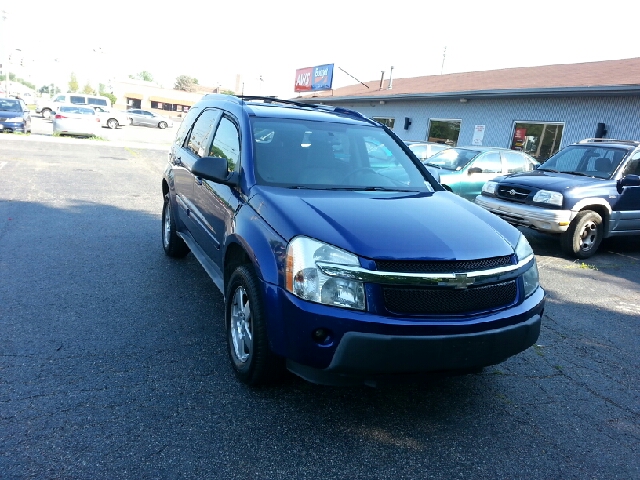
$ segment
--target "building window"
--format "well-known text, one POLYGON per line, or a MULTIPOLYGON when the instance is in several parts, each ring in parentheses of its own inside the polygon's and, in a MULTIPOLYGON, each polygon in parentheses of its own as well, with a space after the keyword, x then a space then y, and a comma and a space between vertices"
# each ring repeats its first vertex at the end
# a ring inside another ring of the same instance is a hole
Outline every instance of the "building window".
POLYGON ((525 152, 535 158, 540 162, 544 162, 546 160, 558 151, 561 142, 564 125, 563 123, 515 122, 511 145, 511 149, 525 152))
POLYGON ((432 119, 431 118, 427 137, 427 141, 445 144, 454 147, 456 146, 459 137, 461 122, 460 120, 432 119))
POLYGON ((392 129, 394 128, 395 120, 394 118, 380 117, 372 117, 373 120, 385 125, 389 128, 392 129))
POLYGON ((140 109, 141 107, 141 100, 127 97, 126 100, 128 109, 140 109))

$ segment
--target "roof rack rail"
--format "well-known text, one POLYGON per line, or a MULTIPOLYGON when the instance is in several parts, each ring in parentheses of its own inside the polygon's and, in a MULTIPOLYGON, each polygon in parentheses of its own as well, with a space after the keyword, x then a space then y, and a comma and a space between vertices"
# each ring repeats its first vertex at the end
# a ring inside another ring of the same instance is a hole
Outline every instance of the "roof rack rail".
POLYGON ((279 99, 277 97, 265 96, 238 96, 238 100, 245 101, 261 100, 265 103, 278 103, 286 105, 293 105, 301 108, 319 110, 338 114, 354 118, 374 124, 378 124, 367 117, 356 111, 340 107, 328 106, 330 105, 303 103, 291 100, 279 99))
POLYGON ((640 145, 640 141, 626 140, 615 139, 599 138, 588 138, 582 140, 578 142, 579 144, 592 143, 617 143, 633 145, 637 146, 640 145))

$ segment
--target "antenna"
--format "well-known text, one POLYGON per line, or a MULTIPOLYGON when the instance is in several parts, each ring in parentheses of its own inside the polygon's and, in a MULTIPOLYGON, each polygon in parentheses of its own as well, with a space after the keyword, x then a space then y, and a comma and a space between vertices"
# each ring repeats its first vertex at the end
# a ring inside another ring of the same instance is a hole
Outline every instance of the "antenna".
POLYGON ((441 69, 441 74, 442 76, 445 61, 446 55, 446 47, 447 49, 446 45, 444 48, 443 55, 443 59, 441 69))
POLYGON ((394 66, 391 66, 390 69, 389 83, 387 89, 392 89, 392 85, 393 77, 392 78, 394 66))
POLYGON ((340 67, 338 66, 339 69, 349 76, 354 79, 358 82, 363 85, 367 88, 371 88, 370 87, 359 80, 355 77, 350 74, 340 67))

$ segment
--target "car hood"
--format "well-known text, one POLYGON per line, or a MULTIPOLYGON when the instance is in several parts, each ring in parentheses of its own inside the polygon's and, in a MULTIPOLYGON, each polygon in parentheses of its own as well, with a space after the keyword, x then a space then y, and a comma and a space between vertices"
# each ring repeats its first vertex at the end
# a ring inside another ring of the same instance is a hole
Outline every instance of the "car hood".
POLYGON ((298 235, 308 236, 339 247, 363 257, 381 259, 474 259, 508 255, 512 254, 521 234, 518 230, 476 205, 449 192, 382 192, 306 190, 259 186, 254 186, 248 203, 275 231, 287 241, 298 235))
POLYGON ((598 184, 606 180, 603 179, 569 174, 548 172, 536 170, 531 172, 524 172, 496 178, 495 181, 505 184, 540 189, 547 189, 560 192, 566 189, 589 185, 598 184))

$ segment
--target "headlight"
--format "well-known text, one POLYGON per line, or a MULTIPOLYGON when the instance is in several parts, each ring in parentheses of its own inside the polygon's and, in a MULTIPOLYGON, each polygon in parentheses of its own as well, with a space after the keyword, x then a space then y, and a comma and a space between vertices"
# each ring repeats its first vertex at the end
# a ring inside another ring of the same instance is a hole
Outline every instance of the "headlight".
POLYGON ((515 253, 519 262, 523 261, 528 257, 534 255, 533 251, 530 245, 525 236, 521 234, 519 240, 515 249, 515 253))
POLYGON ((563 200, 563 196, 561 193, 552 191, 540 190, 535 195, 533 198, 533 202, 553 204, 552 205, 562 206, 563 200))
POLYGON ((482 190, 482 192, 487 194, 494 195, 497 188, 497 183, 493 181, 488 181, 483 185, 482 190))
POLYGON ((293 294, 305 300, 334 306, 364 310, 365 306, 364 286, 362 282, 326 275, 317 267, 316 262, 325 262, 343 266, 359 266, 358 258, 354 255, 338 248, 307 237, 296 237, 288 245, 286 257, 286 269, 285 273, 286 289, 293 294))
POLYGON ((7 118, 5 121, 5 122, 10 123, 18 122, 22 122, 24 121, 23 117, 15 117, 13 118, 7 118))
POLYGON ((535 263, 535 259, 531 266, 522 276, 524 284, 524 290, 525 298, 531 295, 539 286, 539 276, 536 261, 535 263))
POLYGON ((531 266, 524 272, 522 276, 524 284, 524 291, 525 297, 530 296, 539 286, 539 275, 533 251, 529 243, 523 235, 521 235, 515 250, 515 253, 519 262, 531 258, 534 260, 529 264, 531 266))

